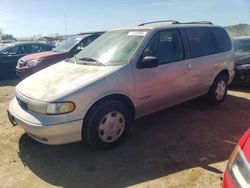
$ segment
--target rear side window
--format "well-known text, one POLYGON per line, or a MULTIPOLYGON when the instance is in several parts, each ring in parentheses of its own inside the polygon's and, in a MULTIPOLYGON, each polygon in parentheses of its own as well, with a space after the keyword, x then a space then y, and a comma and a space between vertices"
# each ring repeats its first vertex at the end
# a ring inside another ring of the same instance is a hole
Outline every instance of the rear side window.
POLYGON ((190 55, 192 58, 199 57, 216 53, 216 45, 214 37, 210 29, 206 28, 187 28, 189 29, 185 29, 188 45, 190 53, 190 55))
POLYGON ((217 50, 218 54, 220 52, 225 52, 231 50, 232 47, 231 40, 225 30, 221 28, 211 28, 212 33, 215 39, 217 50))

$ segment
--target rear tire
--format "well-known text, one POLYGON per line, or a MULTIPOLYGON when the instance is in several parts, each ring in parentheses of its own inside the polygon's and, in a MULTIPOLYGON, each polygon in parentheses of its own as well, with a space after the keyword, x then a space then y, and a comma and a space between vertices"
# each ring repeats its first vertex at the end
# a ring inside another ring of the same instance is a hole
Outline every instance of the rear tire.
POLYGON ((131 114, 127 106, 123 103, 119 101, 115 100, 105 100, 100 102, 91 108, 86 117, 84 121, 83 130, 82 135, 87 143, 91 146, 96 149, 109 149, 118 146, 123 140, 126 136, 128 132, 129 128, 129 124, 131 120, 131 114))
POLYGON ((225 98, 227 93, 228 85, 228 80, 227 76, 226 76, 222 74, 218 75, 214 81, 214 82, 210 88, 208 94, 207 92, 207 97, 209 101, 213 104, 220 104, 225 98))

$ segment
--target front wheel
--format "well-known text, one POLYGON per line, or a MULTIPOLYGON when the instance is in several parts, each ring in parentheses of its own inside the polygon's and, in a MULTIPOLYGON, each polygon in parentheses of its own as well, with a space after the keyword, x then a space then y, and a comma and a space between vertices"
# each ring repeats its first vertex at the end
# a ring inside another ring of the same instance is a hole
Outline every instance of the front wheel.
POLYGON ((107 100, 101 102, 93 107, 90 111, 85 119, 83 131, 83 135, 86 142, 96 149, 109 149, 114 147, 118 145, 125 137, 129 129, 129 124, 131 119, 131 115, 129 110, 125 104, 119 101, 113 100, 107 100))
POLYGON ((224 75, 218 75, 215 80, 208 93, 207 96, 210 102, 214 103, 212 104, 217 104, 221 103, 224 99, 227 93, 228 85, 228 80, 226 76, 224 75))

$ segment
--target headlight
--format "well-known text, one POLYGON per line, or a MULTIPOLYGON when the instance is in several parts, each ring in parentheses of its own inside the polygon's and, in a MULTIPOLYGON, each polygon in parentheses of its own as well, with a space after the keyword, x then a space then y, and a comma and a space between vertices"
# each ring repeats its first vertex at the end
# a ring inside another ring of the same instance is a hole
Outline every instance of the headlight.
POLYGON ((25 61, 24 61, 21 59, 19 59, 17 65, 18 67, 22 67, 25 66, 25 61))
POLYGON ((238 184, 239 187, 250 187, 250 165, 246 158, 245 158, 244 154, 239 146, 237 146, 233 152, 230 158, 228 163, 228 167, 230 174, 234 180, 236 184, 238 184))
POLYGON ((39 64, 39 60, 37 58, 36 60, 32 60, 27 62, 26 65, 26 66, 30 67, 34 67, 37 66, 38 62, 39 64))
POLYGON ((246 70, 250 69, 250 64, 246 64, 244 65, 237 66, 236 65, 235 70, 246 70))
POLYGON ((32 101, 28 103, 28 109, 35 112, 45 114, 49 114, 53 115, 69 113, 75 110, 75 104, 72 102, 64 102, 50 103, 42 102, 32 101))

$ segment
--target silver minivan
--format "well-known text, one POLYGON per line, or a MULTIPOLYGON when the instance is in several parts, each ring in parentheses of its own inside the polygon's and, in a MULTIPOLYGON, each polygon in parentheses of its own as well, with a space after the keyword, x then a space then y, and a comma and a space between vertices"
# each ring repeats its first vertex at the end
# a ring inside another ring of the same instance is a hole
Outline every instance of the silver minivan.
POLYGON ((112 148, 120 143, 128 132, 131 120, 141 117, 202 95, 206 95, 211 102, 217 104, 223 101, 227 91, 227 87, 232 81, 234 74, 234 54, 231 41, 225 30, 208 22, 202 22, 182 23, 174 21, 172 22, 155 22, 147 23, 131 28, 113 30, 105 33, 74 57, 49 67, 27 78, 18 84, 16 88, 16 97, 9 103, 8 116, 13 125, 20 125, 28 135, 40 142, 48 144, 63 144, 84 140, 95 148, 102 149, 112 148))

